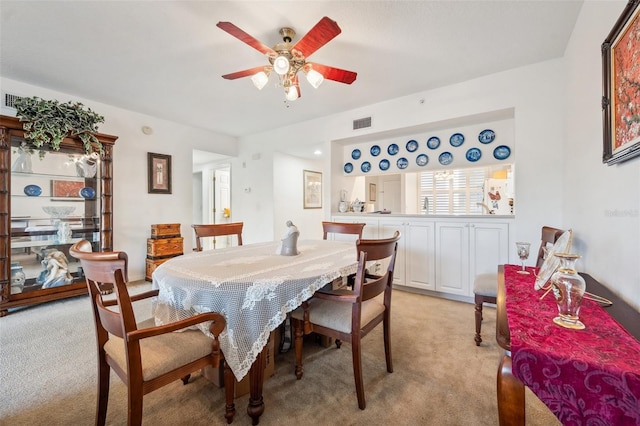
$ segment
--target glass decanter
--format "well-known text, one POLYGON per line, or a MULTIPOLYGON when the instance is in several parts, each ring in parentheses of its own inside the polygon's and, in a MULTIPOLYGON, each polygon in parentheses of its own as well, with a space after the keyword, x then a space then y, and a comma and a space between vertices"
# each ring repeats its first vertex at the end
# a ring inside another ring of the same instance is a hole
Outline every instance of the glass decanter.
POLYGON ((575 263, 581 256, 576 254, 566 253, 555 253, 554 255, 560 259, 560 266, 551 277, 551 282, 558 309, 559 315, 553 319, 554 323, 563 327, 573 329, 584 329, 585 325, 578 319, 579 312, 586 286, 584 278, 578 274, 575 268, 575 263))
POLYGON ((526 242, 516 242, 517 250, 517 254, 521 261, 522 266, 520 270, 516 273, 525 274, 531 274, 525 270, 525 262, 528 258, 530 253, 530 243, 526 242))

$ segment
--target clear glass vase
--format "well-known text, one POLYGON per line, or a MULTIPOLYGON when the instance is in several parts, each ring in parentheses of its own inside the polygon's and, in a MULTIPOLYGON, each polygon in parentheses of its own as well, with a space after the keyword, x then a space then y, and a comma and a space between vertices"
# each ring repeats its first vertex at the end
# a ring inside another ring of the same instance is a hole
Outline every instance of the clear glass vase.
POLYGON ((560 266, 551 277, 551 281, 559 315, 553 319, 556 324, 566 328, 575 329, 584 329, 585 325, 579 320, 579 312, 586 287, 585 281, 577 272, 575 266, 576 261, 582 256, 569 253, 555 253, 554 255, 560 259, 560 266))

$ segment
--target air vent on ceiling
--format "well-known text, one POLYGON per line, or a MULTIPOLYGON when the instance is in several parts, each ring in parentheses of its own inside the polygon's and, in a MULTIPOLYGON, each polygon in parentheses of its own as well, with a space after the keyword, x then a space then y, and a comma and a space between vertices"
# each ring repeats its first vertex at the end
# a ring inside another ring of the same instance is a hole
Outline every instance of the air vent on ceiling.
POLYGON ((371 117, 368 117, 364 118, 353 120, 353 130, 357 130, 359 129, 371 127, 372 122, 371 121, 371 117))
POLYGON ((17 99, 21 97, 20 96, 13 94, 5 92, 2 92, 2 106, 6 108, 9 108, 15 110, 15 108, 14 104, 17 99))

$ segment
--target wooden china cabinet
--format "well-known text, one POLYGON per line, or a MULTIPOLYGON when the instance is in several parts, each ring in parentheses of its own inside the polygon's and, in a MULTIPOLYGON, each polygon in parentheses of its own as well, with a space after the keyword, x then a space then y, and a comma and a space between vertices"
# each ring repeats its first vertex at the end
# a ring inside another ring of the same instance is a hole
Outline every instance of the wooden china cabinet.
POLYGON ((0 115, 0 316, 8 315, 9 309, 84 294, 87 290, 79 262, 68 254, 69 246, 82 239, 90 240, 94 251, 113 251, 113 211, 112 152, 117 136, 96 134, 105 152, 97 158, 86 156, 82 141, 76 137, 65 138, 56 152, 46 147, 36 148, 29 144, 23 146, 23 124, 15 117, 0 115), (66 260, 68 275, 61 266, 66 260), (57 267, 59 274, 53 274, 57 267), (52 280, 55 275, 61 279, 52 280))

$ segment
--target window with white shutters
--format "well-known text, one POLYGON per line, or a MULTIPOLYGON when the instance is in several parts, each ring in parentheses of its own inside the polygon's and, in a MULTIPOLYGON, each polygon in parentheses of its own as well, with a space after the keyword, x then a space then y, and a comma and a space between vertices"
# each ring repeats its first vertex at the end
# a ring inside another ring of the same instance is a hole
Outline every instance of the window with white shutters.
POLYGON ((484 210, 480 204, 483 200, 484 181, 490 176, 490 168, 479 168, 461 169, 442 171, 426 171, 418 174, 419 196, 419 209, 420 213, 439 214, 455 214, 459 215, 482 214, 484 210), (428 204, 428 211, 424 210, 428 204), (425 198, 429 200, 425 204, 425 198))

